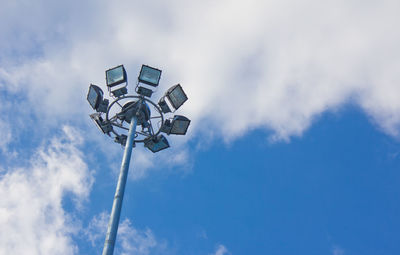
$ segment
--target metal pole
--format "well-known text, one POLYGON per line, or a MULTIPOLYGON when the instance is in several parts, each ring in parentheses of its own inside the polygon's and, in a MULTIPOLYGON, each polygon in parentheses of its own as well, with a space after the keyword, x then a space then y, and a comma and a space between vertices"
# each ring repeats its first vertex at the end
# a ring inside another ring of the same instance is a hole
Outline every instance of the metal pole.
POLYGON ((130 123, 130 126, 126 143, 123 157, 118 181, 114 199, 111 213, 105 241, 102 255, 112 255, 113 253, 116 239, 119 222, 123 198, 129 167, 133 145, 134 137, 136 131, 137 121, 137 117, 133 116, 130 123))

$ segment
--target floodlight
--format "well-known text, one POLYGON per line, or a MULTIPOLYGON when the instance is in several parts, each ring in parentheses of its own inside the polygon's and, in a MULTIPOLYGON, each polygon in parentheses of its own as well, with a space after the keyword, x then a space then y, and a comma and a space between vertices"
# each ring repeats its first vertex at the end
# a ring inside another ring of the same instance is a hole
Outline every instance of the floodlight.
POLYGON ((162 135, 159 135, 155 137, 150 137, 146 138, 144 142, 144 146, 150 150, 154 153, 160 151, 169 147, 169 144, 167 139, 162 135))
POLYGON ((158 86, 162 71, 158 69, 146 65, 142 65, 142 66, 138 79, 138 81, 155 87, 158 86))
POLYGON ((177 109, 186 101, 187 101, 188 98, 182 88, 180 84, 177 84, 169 89, 166 94, 166 95, 174 108, 177 109))
POLYGON ((138 89, 137 93, 144 96, 148 97, 152 97, 151 96, 153 92, 152 90, 144 87, 139 86, 138 89))
POLYGON ((187 131, 191 121, 187 118, 183 116, 179 115, 175 115, 172 121, 171 126, 172 126, 171 129, 170 133, 172 134, 181 135, 185 135, 187 131))
POLYGON ((121 65, 110 69, 106 71, 106 82, 108 87, 112 87, 117 85, 123 83, 127 82, 127 76, 126 71, 123 65, 121 65))
POLYGON ((160 107, 163 113, 167 113, 172 111, 171 110, 167 103, 168 102, 166 102, 164 97, 163 97, 159 100, 158 104, 160 107))
POLYGON ((165 120, 165 121, 161 128, 161 132, 163 132, 169 135, 170 134, 181 135, 185 135, 187 131, 190 124, 190 120, 187 118, 183 116, 179 115, 175 115, 173 119, 170 120, 170 119, 165 120))
POLYGON ((95 111, 97 109, 103 99, 103 92, 100 87, 99 87, 95 85, 91 84, 87 95, 87 99, 89 103, 95 111))
POLYGON ((112 130, 112 127, 110 122, 105 122, 99 113, 94 113, 90 115, 91 119, 95 122, 96 125, 105 135, 107 132, 108 136, 109 134, 112 130))
POLYGON ((88 92, 87 99, 92 108, 98 112, 104 112, 104 114, 107 110, 109 102, 108 99, 103 99, 103 92, 100 87, 99 87, 95 85, 91 84, 88 92))

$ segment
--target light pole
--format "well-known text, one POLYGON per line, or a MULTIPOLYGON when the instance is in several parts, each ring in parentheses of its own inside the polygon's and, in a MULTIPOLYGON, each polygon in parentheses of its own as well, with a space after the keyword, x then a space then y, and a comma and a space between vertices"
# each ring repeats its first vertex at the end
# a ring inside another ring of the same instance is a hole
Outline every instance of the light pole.
POLYGON ((90 115, 90 116, 97 126, 104 134, 114 138, 115 142, 120 144, 125 147, 119 176, 115 194, 105 241, 102 255, 112 255, 114 250, 125 188, 129 167, 132 149, 138 143, 144 143, 144 146, 154 153, 170 147, 168 141, 162 133, 180 135, 185 135, 190 124, 190 120, 183 116, 179 115, 164 120, 164 114, 171 113, 171 109, 177 110, 188 98, 179 84, 169 88, 157 105, 149 99, 153 92, 153 88, 158 86, 161 75, 161 70, 145 65, 142 66, 135 88, 136 95, 128 95, 128 88, 127 75, 124 66, 120 65, 106 71, 106 81, 109 93, 114 100, 110 105, 108 99, 104 99, 104 94, 100 87, 92 84, 90 85, 87 97, 88 102, 96 112, 90 115), (136 130, 139 125, 141 126, 141 131, 136 130), (155 115, 152 117, 152 108, 155 115))

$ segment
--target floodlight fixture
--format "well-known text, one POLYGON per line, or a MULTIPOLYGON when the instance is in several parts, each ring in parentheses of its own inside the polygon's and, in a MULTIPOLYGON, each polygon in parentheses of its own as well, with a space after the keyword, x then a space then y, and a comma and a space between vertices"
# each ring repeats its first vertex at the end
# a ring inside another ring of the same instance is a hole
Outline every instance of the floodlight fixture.
POLYGON ((106 121, 102 118, 100 113, 92 113, 94 114, 90 114, 90 116, 91 118, 99 129, 101 131, 105 134, 111 135, 109 134, 113 129, 111 123, 106 121))
POLYGON ((109 69, 106 72, 106 82, 108 87, 110 88, 119 84, 128 82, 127 81, 127 76, 126 71, 123 65, 119 65, 119 66, 109 69))
POLYGON ((161 132, 163 132, 169 135, 171 134, 178 135, 185 135, 187 131, 191 121, 187 118, 184 116, 179 115, 175 115, 172 119, 166 119, 164 123, 161 128, 161 132))
POLYGON ((151 96, 153 93, 154 92, 150 89, 140 86, 139 85, 137 92, 137 93, 146 97, 151 97, 151 96))
POLYGON ((170 133, 172 134, 179 135, 185 135, 187 131, 191 121, 187 118, 184 116, 179 115, 175 115, 172 121, 171 125, 171 129, 170 133))
POLYGON ((103 99, 103 92, 100 87, 99 87, 95 85, 91 84, 88 92, 87 99, 92 108, 98 112, 106 112, 109 103, 108 99, 103 99))
POLYGON ((165 97, 163 97, 159 100, 158 104, 160 107, 163 113, 167 113, 171 112, 171 110, 166 101, 165 102, 165 97))
POLYGON ((87 95, 87 100, 94 110, 98 107, 103 98, 103 92, 100 87, 99 87, 95 85, 91 84, 87 95))
POLYGON ((176 110, 186 101, 187 101, 188 97, 187 96, 183 90, 180 84, 177 84, 169 89, 166 93, 167 98, 168 98, 172 105, 176 110))
POLYGON ((138 79, 139 82, 150 85, 154 87, 156 87, 158 86, 162 71, 158 69, 146 65, 142 65, 142 66, 138 79))
POLYGON ((144 142, 144 146, 154 153, 158 152, 169 147, 169 144, 167 139, 162 135, 158 135, 158 136, 146 138, 144 142))

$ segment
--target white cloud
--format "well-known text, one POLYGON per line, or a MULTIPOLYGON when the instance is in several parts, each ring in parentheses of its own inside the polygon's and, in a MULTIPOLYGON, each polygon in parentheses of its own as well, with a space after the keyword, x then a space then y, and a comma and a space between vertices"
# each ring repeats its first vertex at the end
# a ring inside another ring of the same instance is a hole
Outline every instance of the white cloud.
POLYGON ((29 167, 14 169, 5 169, 0 178, 0 223, 2 230, 0 234, 0 254, 76 254, 78 249, 71 239, 72 235, 77 233, 80 223, 75 221, 70 213, 66 212, 62 205, 62 201, 68 193, 78 206, 87 196, 91 188, 92 180, 91 174, 82 158, 82 154, 77 147, 81 142, 78 132, 69 127, 64 127, 60 138, 52 139, 50 143, 39 150, 32 158, 29 167))
POLYGON ((212 254, 214 255, 221 255, 230 254, 226 247, 225 246, 220 244, 220 245, 217 246, 215 253, 212 254))
POLYGON ((152 250, 159 245, 156 240, 154 235, 151 230, 147 228, 146 230, 140 231, 134 228, 129 220, 125 219, 121 224, 119 228, 119 240, 121 243, 121 254, 127 255, 132 254, 145 255, 152 254, 152 250))
POLYGON ((99 214, 94 216, 91 220, 87 228, 84 229, 84 233, 87 238, 91 243, 91 244, 94 248, 97 245, 98 241, 102 240, 104 241, 109 217, 107 213, 103 212, 99 214))
POLYGON ((292 1, 287 0, 251 1, 241 2, 228 0, 218 1, 181 2, 177 0, 166 3, 162 1, 122 1, 118 5, 105 1, 91 1, 82 6, 71 2, 65 3, 59 8, 48 1, 42 1, 34 6, 28 18, 13 14, 31 8, 22 2, 7 5, 3 8, 3 24, 9 24, 0 28, 4 35, 0 45, 6 45, 7 52, 17 52, 20 56, 41 46, 38 55, 29 55, 16 63, 11 56, 2 60, 3 83, 21 87, 28 84, 28 99, 37 106, 37 110, 48 116, 71 119, 77 116, 86 117, 89 107, 84 108, 88 82, 104 83, 103 70, 110 66, 123 63, 128 67, 129 77, 135 77, 141 63, 150 64, 164 69, 161 91, 180 81, 189 95, 190 100, 181 110, 193 119, 191 132, 199 132, 208 129, 228 140, 255 128, 266 128, 273 131, 272 139, 288 139, 294 135, 301 135, 321 113, 335 109, 348 102, 357 103, 385 132, 398 136, 400 121, 400 52, 398 48, 400 33, 396 26, 400 21, 396 11, 400 6, 397 0, 359 2, 355 0, 324 2, 314 0, 292 1), (18 37, 11 28, 25 31, 26 36, 18 37))
POLYGON ((345 254, 344 250, 337 246, 334 246, 332 250, 332 255, 343 255, 345 254))
MULTIPOLYGON (((118 230, 117 243, 116 241, 115 253, 127 255, 130 254, 144 255, 153 254, 162 254, 166 247, 165 242, 161 242, 156 239, 152 231, 148 227, 144 230, 139 230, 133 227, 129 219, 126 219, 120 223, 118 230)), ((85 232, 85 234, 93 246, 102 247, 105 238, 109 217, 109 213, 103 212, 98 215, 94 216, 85 232)))

